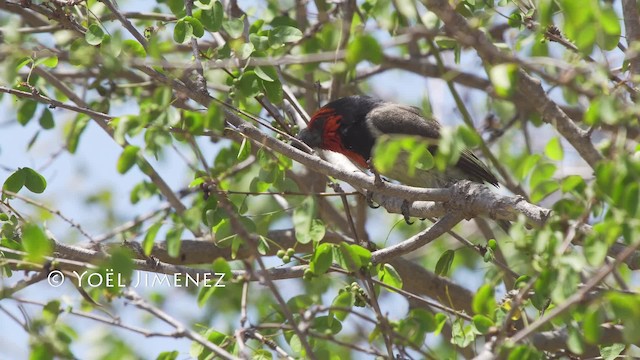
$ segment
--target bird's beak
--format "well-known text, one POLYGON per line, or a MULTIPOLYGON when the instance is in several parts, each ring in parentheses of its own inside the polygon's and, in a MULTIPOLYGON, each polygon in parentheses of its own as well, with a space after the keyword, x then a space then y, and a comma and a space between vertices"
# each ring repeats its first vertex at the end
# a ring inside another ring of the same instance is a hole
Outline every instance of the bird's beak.
MULTIPOLYGON (((296 138, 312 148, 316 148, 322 146, 322 141, 321 137, 317 132, 311 131, 307 128, 300 131, 296 138)), ((294 142, 293 146, 298 147, 294 142)))

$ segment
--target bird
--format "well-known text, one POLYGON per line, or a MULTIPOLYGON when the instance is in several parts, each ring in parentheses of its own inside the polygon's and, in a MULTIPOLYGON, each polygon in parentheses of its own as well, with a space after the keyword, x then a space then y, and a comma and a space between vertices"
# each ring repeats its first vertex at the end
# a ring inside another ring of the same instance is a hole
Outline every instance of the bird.
MULTIPOLYGON (((372 153, 377 141, 386 135, 411 135, 430 142, 427 149, 433 154, 437 153, 437 141, 440 137, 441 125, 436 119, 423 116, 418 108, 386 101, 363 95, 356 95, 340 98, 330 102, 318 109, 312 116, 307 127, 299 132, 296 138, 310 147, 336 152, 346 156, 349 160, 362 169, 375 170, 371 166, 372 153)), ((441 172, 437 168, 407 170, 408 154, 401 152, 391 168, 381 175, 406 185, 426 188, 447 187, 460 180, 468 180, 479 183, 488 183, 499 188, 498 179, 474 153, 467 149, 463 149, 456 164, 441 172)))

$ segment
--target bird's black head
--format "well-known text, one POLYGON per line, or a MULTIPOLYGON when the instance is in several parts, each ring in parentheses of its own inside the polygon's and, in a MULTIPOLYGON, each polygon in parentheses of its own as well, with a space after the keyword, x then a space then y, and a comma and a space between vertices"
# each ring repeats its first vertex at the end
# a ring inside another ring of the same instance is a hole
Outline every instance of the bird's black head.
POLYGON ((311 147, 320 148, 341 153, 362 165, 369 159, 372 147, 375 141, 365 122, 367 114, 382 102, 367 96, 349 96, 332 101, 314 113, 307 128, 300 132, 297 138, 311 147))

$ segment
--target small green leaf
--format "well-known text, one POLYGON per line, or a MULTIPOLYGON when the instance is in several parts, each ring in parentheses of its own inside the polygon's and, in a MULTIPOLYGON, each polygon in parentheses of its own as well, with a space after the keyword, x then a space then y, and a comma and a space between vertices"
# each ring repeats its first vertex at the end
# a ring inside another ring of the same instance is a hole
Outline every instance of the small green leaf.
POLYGON ((139 147, 131 145, 127 145, 122 153, 119 158, 117 164, 117 171, 121 174, 126 173, 135 164, 138 157, 138 153, 140 149, 139 147))
POLYGON ((370 35, 359 35, 348 45, 345 59, 348 64, 354 66, 361 61, 367 60, 375 64, 380 64, 383 59, 383 52, 382 48, 376 39, 370 35))
POLYGON ((333 261, 332 253, 332 249, 334 245, 327 243, 323 243, 318 246, 314 252, 311 260, 309 265, 309 269, 311 270, 314 275, 321 275, 327 272, 331 266, 333 261))
POLYGON ((153 245, 158 232, 162 225, 162 223, 155 223, 148 229, 146 234, 142 242, 142 247, 145 255, 149 256, 151 253, 153 249, 153 245))
POLYGON ((206 29, 210 31, 215 32, 219 31, 222 25, 223 20, 224 10, 222 5, 220 1, 214 1, 213 5, 210 9, 202 11, 201 17, 201 21, 203 25, 206 29))
POLYGON ((241 46, 235 47, 234 46, 234 51, 236 55, 239 59, 244 60, 248 59, 254 51, 254 47, 252 43, 248 42, 250 43, 243 43, 239 45, 241 46))
POLYGON ((273 66, 257 66, 254 70, 256 75, 261 79, 268 82, 272 82, 278 80, 278 76, 276 68, 273 66))
POLYGON ((199 38, 201 38, 204 34, 204 27, 202 23, 197 19, 191 16, 187 16, 183 19, 191 25, 192 29, 193 35, 199 38))
POLYGON ((566 342, 568 348, 572 353, 577 354, 583 354, 585 350, 585 345, 581 335, 579 331, 573 326, 567 326, 568 337, 566 342))
POLYGON ((603 358, 603 360, 612 360, 617 359, 620 354, 625 350, 626 346, 625 344, 613 344, 609 346, 602 346, 600 349, 600 354, 603 358))
POLYGON ((56 300, 52 300, 47 303, 43 308, 43 313, 42 311, 43 319, 48 322, 47 323, 51 324, 55 323, 55 322, 62 311, 61 310, 60 305, 60 301, 56 300))
POLYGON ((47 183, 45 178, 40 174, 36 171, 28 167, 24 167, 26 168, 21 169, 25 174, 25 179, 24 183, 27 188, 32 192, 37 193, 42 193, 46 189, 47 183))
POLYGON ((40 262, 44 260, 44 257, 50 255, 53 249, 51 243, 41 228, 34 224, 26 224, 22 229, 22 242, 24 249, 28 254, 27 259, 34 262, 40 262))
POLYGON ((241 162, 247 159, 251 154, 251 143, 247 138, 243 138, 237 157, 238 162, 241 162))
POLYGON ((315 216, 317 210, 317 206, 314 198, 308 196, 301 204, 294 209, 292 217, 296 237, 297 241, 303 244, 311 242, 310 230, 312 225, 312 221, 315 216))
POLYGON ((556 161, 560 161, 562 160, 564 155, 563 148, 561 144, 560 139, 557 137, 553 137, 547 144, 545 148, 545 154, 552 160, 556 161))
POLYGON ((605 319, 602 313, 599 308, 594 306, 590 306, 585 312, 584 319, 582 325, 584 337, 586 341, 594 345, 598 344, 602 330, 601 325, 605 319))
POLYGON ((378 276, 381 281, 386 284, 395 288, 402 289, 403 283, 401 276, 393 266, 385 263, 380 268, 378 272, 378 276))
POLYGON ((166 243, 167 251, 168 255, 174 258, 179 258, 181 245, 182 235, 184 228, 182 225, 176 225, 167 231, 166 239, 166 243))
POLYGON ((122 48, 125 53, 130 55, 130 56, 143 58, 147 56, 146 51, 142 45, 138 41, 131 39, 127 39, 122 42, 122 48))
POLYGON ((496 307, 496 304, 494 296, 494 287, 488 284, 485 284, 480 287, 476 293, 472 302, 472 306, 474 313, 478 314, 482 314, 488 316, 493 316, 494 311, 496 307))
POLYGON ((174 28, 173 37, 174 41, 178 43, 182 44, 190 40, 193 34, 193 28, 191 24, 185 20, 181 19, 176 24, 174 28))
POLYGON ((274 81, 270 82, 260 79, 260 84, 263 90, 267 97, 271 102, 275 104, 279 104, 283 102, 284 96, 284 92, 282 88, 282 85, 279 80, 274 81))
POLYGON ((498 96, 503 97, 509 97, 515 91, 517 78, 518 66, 515 64, 500 64, 492 67, 489 73, 489 77, 498 96))
POLYGON ((5 181, 3 185, 3 190, 15 193, 19 192, 25 184, 26 177, 26 173, 20 168, 11 174, 5 181))
POLYGON ((449 272, 453 262, 456 253, 452 250, 446 250, 441 256, 436 264, 435 269, 435 274, 442 276, 447 276, 449 272))
POLYGON ((27 124, 33 117, 37 108, 37 102, 30 100, 25 100, 21 102, 21 103, 18 109, 17 118, 18 122, 23 126, 27 124))
POLYGON ((52 113, 48 108, 45 108, 40 117, 39 122, 40 126, 44 129, 50 129, 54 127, 55 125, 52 113))
POLYGON ((56 56, 49 56, 49 57, 38 59, 40 60, 36 61, 36 65, 37 65, 41 64, 50 68, 55 68, 58 64, 58 57, 56 56))
POLYGON ((235 18, 227 19, 222 22, 222 27, 228 34, 233 40, 239 38, 243 35, 244 29, 244 16, 241 18, 235 18))
POLYGON ((85 39, 88 44, 96 46, 97 45, 101 44, 104 38, 105 34, 100 25, 96 24, 91 24, 88 28, 85 34, 85 39))
POLYGON ((359 270, 365 266, 368 265, 371 259, 371 255, 370 251, 358 245, 352 244, 350 245, 346 243, 340 243, 339 248, 344 261, 342 265, 348 270, 353 272, 359 270))
POLYGON ((223 131, 225 126, 225 121, 220 107, 216 105, 212 102, 209 107, 206 115, 204 119, 204 128, 207 129, 215 130, 219 132, 223 131))
POLYGON ((480 333, 485 334, 487 333, 492 326, 494 326, 494 322, 489 318, 483 315, 479 314, 478 314, 473 317, 473 323, 476 328, 480 333))
POLYGON ((167 4, 174 15, 179 18, 183 17, 186 13, 185 4, 183 0, 167 0, 167 4))
POLYGON ((276 26, 275 28, 269 31, 269 42, 272 48, 278 48, 283 46, 284 44, 298 41, 298 40, 302 39, 303 33, 298 29, 294 27, 290 26, 276 26))
MULTIPOLYGON (((354 303, 354 297, 352 292, 348 291, 344 291, 338 294, 334 299, 332 303, 333 308, 334 307, 347 308, 351 308, 354 303)), ((338 320, 343 321, 345 320, 349 313, 350 312, 338 310, 330 310, 330 316, 335 316, 338 320)))

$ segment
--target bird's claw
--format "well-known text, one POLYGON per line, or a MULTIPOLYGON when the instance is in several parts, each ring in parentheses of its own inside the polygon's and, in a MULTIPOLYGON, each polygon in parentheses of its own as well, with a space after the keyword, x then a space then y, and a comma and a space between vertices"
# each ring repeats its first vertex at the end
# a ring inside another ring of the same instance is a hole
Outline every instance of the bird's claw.
POLYGON ((405 221, 408 225, 411 225, 415 222, 410 221, 409 210, 410 206, 410 202, 409 201, 405 199, 402 204, 401 207, 401 211, 405 221))
POLYGON ((365 198, 368 206, 373 209, 376 209, 380 207, 380 205, 374 203, 373 198, 374 192, 370 191, 371 190, 366 190, 366 194, 365 198))
POLYGON ((382 178, 373 165, 373 164, 370 158, 367 162, 369 169, 374 176, 374 185, 377 187, 379 187, 383 185, 383 180, 382 178))

